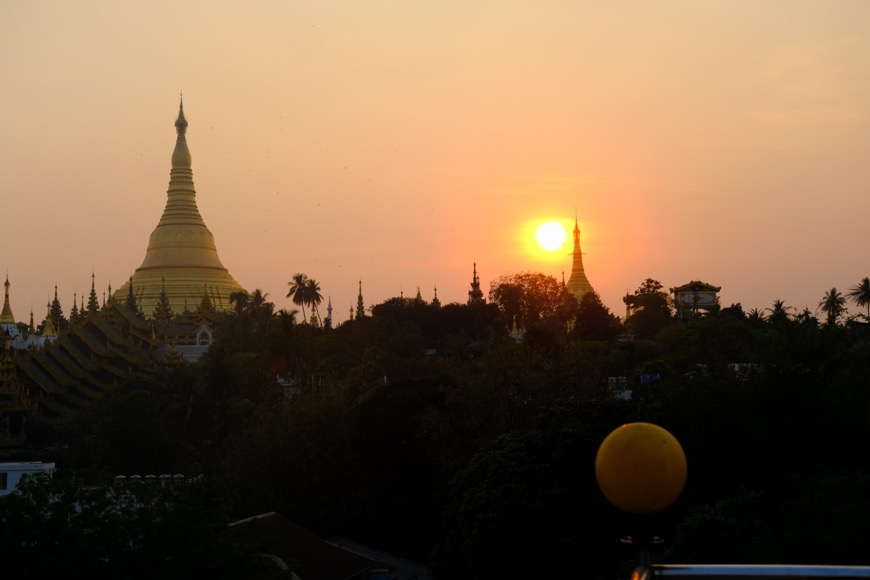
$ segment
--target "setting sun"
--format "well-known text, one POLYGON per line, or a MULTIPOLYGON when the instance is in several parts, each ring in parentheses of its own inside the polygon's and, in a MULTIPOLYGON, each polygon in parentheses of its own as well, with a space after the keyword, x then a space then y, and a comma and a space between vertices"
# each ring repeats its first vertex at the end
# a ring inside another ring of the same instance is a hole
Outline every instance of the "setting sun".
POLYGON ((551 221, 543 224, 537 228, 535 237, 541 248, 547 251, 552 252, 560 250, 567 239, 567 234, 561 222, 551 221))

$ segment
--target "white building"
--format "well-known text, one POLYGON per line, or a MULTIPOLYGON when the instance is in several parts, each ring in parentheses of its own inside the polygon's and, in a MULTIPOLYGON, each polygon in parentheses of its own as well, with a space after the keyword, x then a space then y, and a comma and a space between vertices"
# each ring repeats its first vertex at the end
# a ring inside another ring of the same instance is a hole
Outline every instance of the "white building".
POLYGON ((10 462, 6 463, 0 463, 0 496, 8 495, 16 490, 22 476, 29 474, 46 473, 50 478, 55 470, 55 463, 31 462, 10 462))

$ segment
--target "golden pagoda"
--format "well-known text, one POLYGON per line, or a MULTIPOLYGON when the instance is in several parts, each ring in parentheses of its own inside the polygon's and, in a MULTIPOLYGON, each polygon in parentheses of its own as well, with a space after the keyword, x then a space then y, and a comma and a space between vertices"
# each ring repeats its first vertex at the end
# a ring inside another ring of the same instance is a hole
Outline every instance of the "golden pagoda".
POLYGON ((572 270, 567 285, 568 290, 579 302, 586 293, 594 291, 585 273, 582 258, 582 252, 580 246, 580 231, 576 215, 575 217, 575 227, 573 231, 574 241, 572 270))
POLYGON ((177 138, 171 161, 170 178, 165 209, 159 223, 151 234, 145 257, 140 267, 136 269, 130 280, 114 293, 115 300, 124 302, 131 286, 139 307, 145 316, 152 317, 160 295, 164 290, 173 314, 185 312, 187 303, 198 304, 205 294, 209 296, 216 311, 231 311, 230 293, 245 291, 222 264, 218 256, 213 235, 206 226, 198 210, 191 166, 191 156, 186 141, 187 124, 181 101, 178 118, 175 123, 177 138))

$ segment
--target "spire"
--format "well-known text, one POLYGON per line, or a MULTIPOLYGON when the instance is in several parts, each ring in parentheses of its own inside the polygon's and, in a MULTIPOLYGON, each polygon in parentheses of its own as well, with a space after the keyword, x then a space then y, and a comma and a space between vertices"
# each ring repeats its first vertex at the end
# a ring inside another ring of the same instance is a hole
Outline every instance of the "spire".
POLYGON ((575 208, 575 226, 573 231, 574 241, 572 269, 571 274, 567 283, 567 289, 579 302, 586 293, 594 291, 585 273, 582 258, 582 253, 580 245, 580 230, 575 208))
MULTIPOLYGON (((165 291, 172 309, 178 313, 187 300, 196 300, 200 297, 194 288, 208 287, 212 292, 212 306, 218 310, 228 310, 232 307, 221 300, 221 296, 228 296, 243 289, 222 264, 218 256, 213 234, 208 229, 198 209, 192 169, 192 159, 186 139, 188 124, 180 98, 178 115, 175 123, 176 141, 171 160, 170 178, 164 210, 156 227, 151 234, 144 259, 133 275, 139 307, 147 317, 153 316, 161 291, 165 291)), ((127 283, 114 294, 117 300, 122 301, 128 292, 127 283)))
POLYGON ((154 312, 154 318, 159 321, 162 320, 170 320, 172 317, 172 310, 165 288, 165 278, 162 280, 161 289, 154 312))
POLYGON ((130 276, 129 281, 128 292, 125 301, 125 307, 131 312, 135 314, 138 310, 137 303, 133 288, 133 278, 134 277, 130 276))
POLYGON ((42 333, 42 337, 57 337, 57 332, 52 320, 52 309, 50 301, 47 305, 47 315, 43 326, 42 333))
POLYGON ((70 323, 75 323, 79 320, 78 300, 76 291, 74 295, 73 305, 71 309, 70 318, 70 323))
POLYGON ((176 145, 172 157, 172 168, 184 169, 191 170, 192 159, 186 143, 186 132, 188 124, 184 116, 183 105, 183 99, 180 98, 179 111, 178 117, 175 123, 177 138, 176 145))
POLYGON ((327 312, 327 316, 325 320, 325 328, 332 328, 332 317, 333 307, 331 303, 331 296, 329 296, 328 299, 327 312))
POLYGON ((15 319, 11 309, 10 299, 9 294, 10 284, 7 273, 6 279, 4 284, 5 288, 5 295, 3 308, 0 314, 0 323, 6 324, 8 323, 15 324, 15 319))
POLYGON ((431 301, 432 306, 436 307, 440 307, 441 304, 439 298, 438 300, 437 291, 437 286, 435 286, 434 289, 434 296, 432 302, 431 301))
POLYGON ((364 318, 365 314, 364 313, 364 308, 365 310, 361 286, 361 279, 359 282, 359 290, 357 302, 356 313, 355 318, 358 320, 364 318))
POLYGON ((95 276, 92 272, 92 284, 91 288, 87 307, 87 311, 91 313, 96 313, 99 309, 99 305, 98 298, 97 294, 95 290, 95 276))
POLYGON ((58 292, 57 285, 54 286, 54 298, 50 305, 51 315, 55 330, 60 331, 66 327, 66 319, 64 316, 62 308, 58 298, 58 292))
POLYGON ((480 288, 479 278, 476 269, 476 261, 473 264, 473 277, 471 285, 471 289, 468 293, 468 304, 485 303, 483 293, 480 288))

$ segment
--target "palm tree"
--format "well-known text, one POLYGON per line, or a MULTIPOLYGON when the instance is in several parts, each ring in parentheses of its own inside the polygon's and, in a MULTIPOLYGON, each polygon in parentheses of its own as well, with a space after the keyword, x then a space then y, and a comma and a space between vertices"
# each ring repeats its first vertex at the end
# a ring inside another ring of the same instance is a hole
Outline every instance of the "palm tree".
POLYGON ((232 292, 229 296, 229 303, 234 306, 235 313, 240 316, 247 308, 249 301, 249 295, 246 291, 242 290, 240 291, 232 292))
POLYGON ((322 321, 317 307, 322 301, 322 295, 320 292, 320 288, 319 283, 314 280, 309 278, 306 282, 305 291, 305 299, 309 306, 311 306, 317 317, 318 322, 322 327, 322 321))
POLYGON ((306 289, 308 282, 308 276, 302 273, 296 273, 288 283, 289 289, 287 296, 287 298, 291 298, 294 304, 302 306, 302 319, 306 320, 305 310, 304 308, 307 303, 306 289))
POLYGON ((866 277, 861 282, 851 289, 846 295, 847 298, 853 302, 859 307, 867 306, 867 313, 866 318, 870 323, 870 278, 866 277))
POLYGON ((772 307, 764 310, 770 313, 768 320, 771 323, 778 323, 789 320, 790 314, 792 307, 785 305, 784 301, 778 299, 774 301, 772 307))
POLYGON ((835 288, 831 288, 824 296, 819 305, 822 311, 826 313, 827 319, 827 324, 831 326, 835 325, 838 318, 845 310, 846 298, 835 288))

